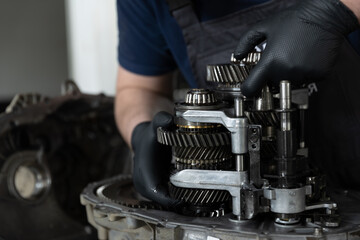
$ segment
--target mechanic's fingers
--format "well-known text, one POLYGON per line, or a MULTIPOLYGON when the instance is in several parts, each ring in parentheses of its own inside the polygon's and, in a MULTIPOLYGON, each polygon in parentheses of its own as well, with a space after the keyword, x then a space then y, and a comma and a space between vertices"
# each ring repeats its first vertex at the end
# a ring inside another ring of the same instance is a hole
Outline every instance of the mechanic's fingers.
POLYGON ((158 113, 154 116, 153 122, 152 120, 154 130, 156 131, 158 127, 162 127, 167 128, 173 125, 174 124, 173 120, 173 116, 167 112, 163 111, 162 111, 158 113))
POLYGON ((253 51, 254 48, 266 39, 266 37, 265 33, 255 30, 251 30, 246 32, 245 32, 240 39, 240 40, 237 47, 234 52, 234 57, 239 60, 241 60, 246 57, 249 52, 253 51))
POLYGON ((265 85, 269 79, 270 75, 270 68, 268 64, 267 63, 266 58, 264 55, 259 62, 251 71, 249 76, 244 82, 241 86, 241 93, 247 97, 252 97, 259 93, 265 85))

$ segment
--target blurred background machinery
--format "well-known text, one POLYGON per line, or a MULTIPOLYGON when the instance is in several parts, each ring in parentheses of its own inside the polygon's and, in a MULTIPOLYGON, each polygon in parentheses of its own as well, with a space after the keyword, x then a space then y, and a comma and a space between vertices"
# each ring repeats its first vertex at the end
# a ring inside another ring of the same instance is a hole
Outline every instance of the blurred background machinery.
POLYGON ((80 205, 79 196, 84 187, 90 182, 97 181, 122 173, 130 173, 130 152, 117 131, 113 114, 113 98, 102 95, 89 95, 81 94, 76 85, 71 81, 67 81, 63 86, 63 96, 51 98, 36 94, 17 94, 0 117, 0 238, 8 240, 27 239, 96 239, 96 235, 87 222, 85 211, 80 205))

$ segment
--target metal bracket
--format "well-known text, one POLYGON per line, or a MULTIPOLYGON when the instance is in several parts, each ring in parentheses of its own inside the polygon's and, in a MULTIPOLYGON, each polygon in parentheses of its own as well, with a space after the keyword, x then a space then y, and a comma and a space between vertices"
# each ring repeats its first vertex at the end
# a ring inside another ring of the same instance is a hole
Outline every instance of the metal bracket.
POLYGON ((250 158, 250 170, 249 168, 250 176, 250 183, 253 183, 256 187, 260 187, 261 186, 263 182, 261 178, 260 171, 260 151, 261 135, 262 137, 261 130, 262 130, 261 125, 249 125, 248 134, 249 138, 248 139, 248 146, 250 158))
POLYGON ((276 188, 272 188, 264 189, 264 197, 271 201, 271 211, 277 213, 291 214, 303 212, 306 208, 306 195, 310 195, 312 192, 311 185, 307 185, 300 188, 286 189, 276 188))
POLYGON ((200 170, 195 170, 190 169, 186 170, 183 170, 175 174, 170 177, 170 182, 177 187, 188 188, 206 189, 225 190, 229 192, 232 196, 232 200, 233 214, 237 216, 241 216, 241 190, 244 184, 248 183, 248 173, 245 171, 241 172, 229 171, 200 170))
POLYGON ((235 154, 243 154, 248 152, 248 144, 247 140, 248 130, 248 121, 246 117, 242 117, 232 118, 228 116, 222 111, 216 111, 194 110, 188 110, 184 112, 178 112, 176 117, 181 117, 188 121, 194 122, 209 123, 218 123, 223 125, 231 132, 232 148, 232 152, 235 154))

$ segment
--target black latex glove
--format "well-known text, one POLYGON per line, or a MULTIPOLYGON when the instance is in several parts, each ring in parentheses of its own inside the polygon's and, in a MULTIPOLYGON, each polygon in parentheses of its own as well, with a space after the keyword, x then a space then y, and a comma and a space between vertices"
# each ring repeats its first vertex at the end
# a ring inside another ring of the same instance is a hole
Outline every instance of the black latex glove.
POLYGON ((171 158, 171 147, 163 145, 157 142, 157 128, 162 127, 166 128, 173 125, 173 118, 169 113, 163 112, 159 112, 154 118, 152 122, 144 122, 136 126, 132 134, 131 142, 134 153, 134 161, 133 180, 136 190, 145 197, 158 203, 167 208, 173 208, 179 203, 169 197, 167 184, 170 170, 171 158))
POLYGON ((297 5, 281 12, 263 21, 256 24, 247 32, 242 37, 234 53, 235 58, 242 59, 259 44, 267 39, 267 45, 259 62, 256 67, 252 70, 248 78, 242 85, 242 93, 246 96, 250 97, 258 93, 267 82, 275 86, 282 80, 289 80, 296 85, 316 81, 329 74, 336 61, 342 42, 346 40, 345 36, 359 27, 358 20, 351 10, 338 0, 305 0, 297 5))

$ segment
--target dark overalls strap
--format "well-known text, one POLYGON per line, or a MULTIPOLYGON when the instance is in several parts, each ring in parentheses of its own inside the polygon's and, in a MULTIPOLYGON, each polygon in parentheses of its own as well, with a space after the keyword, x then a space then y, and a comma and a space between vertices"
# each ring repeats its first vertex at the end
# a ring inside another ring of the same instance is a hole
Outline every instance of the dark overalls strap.
POLYGON ((188 5, 192 5, 192 1, 190 0, 166 0, 167 3, 169 7, 169 10, 172 14, 172 12, 184 7, 188 5))
POLYGON ((181 29, 185 29, 190 26, 196 26, 200 27, 199 21, 194 11, 193 6, 193 2, 190 0, 166 0, 167 3, 169 7, 169 10, 172 15, 176 20, 181 29))

